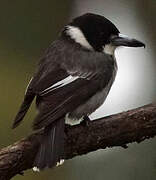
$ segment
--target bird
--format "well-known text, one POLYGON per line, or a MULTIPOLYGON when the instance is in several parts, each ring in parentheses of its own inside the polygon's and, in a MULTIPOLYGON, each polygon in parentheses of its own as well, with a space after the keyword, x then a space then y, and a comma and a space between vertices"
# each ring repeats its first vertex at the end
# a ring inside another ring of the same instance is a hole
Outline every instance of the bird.
POLYGON ((115 51, 119 46, 138 47, 145 47, 144 43, 133 38, 130 38, 120 33, 119 29, 109 20, 104 16, 92 13, 86 13, 71 20, 68 24, 63 27, 56 40, 51 43, 48 48, 43 54, 40 59, 36 70, 27 87, 23 101, 13 123, 12 128, 16 128, 20 124, 27 112, 35 97, 36 99, 36 104, 37 114, 33 122, 32 127, 34 131, 42 130, 43 132, 39 148, 34 161, 33 166, 34 171, 44 170, 46 168, 51 168, 61 164, 64 162, 64 154, 65 124, 71 124, 80 122, 86 125, 90 122, 89 115, 96 111, 104 102, 111 88, 116 76, 117 70, 117 64, 115 56, 115 51))

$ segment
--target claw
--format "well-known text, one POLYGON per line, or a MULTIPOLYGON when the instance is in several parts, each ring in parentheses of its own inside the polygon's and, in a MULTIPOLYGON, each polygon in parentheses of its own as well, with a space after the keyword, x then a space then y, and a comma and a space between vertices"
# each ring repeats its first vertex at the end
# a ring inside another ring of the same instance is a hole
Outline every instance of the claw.
POLYGON ((80 124, 84 125, 85 126, 89 126, 89 125, 91 121, 89 117, 88 116, 84 116, 83 118, 83 122, 82 120, 80 124))

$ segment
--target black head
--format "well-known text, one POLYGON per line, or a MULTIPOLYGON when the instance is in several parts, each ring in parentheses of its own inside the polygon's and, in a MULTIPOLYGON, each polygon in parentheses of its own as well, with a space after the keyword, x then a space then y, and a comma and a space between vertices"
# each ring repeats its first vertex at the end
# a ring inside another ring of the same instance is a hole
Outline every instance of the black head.
POLYGON ((102 16, 90 13, 88 13, 73 19, 73 20, 69 25, 77 27, 82 31, 85 36, 85 37, 92 47, 97 51, 102 51, 103 48, 101 47, 103 46, 110 43, 110 36, 113 35, 118 35, 119 33, 119 31, 113 23, 104 17, 102 16))
POLYGON ((139 47, 144 46, 144 44, 137 40, 128 38, 124 36, 120 36, 120 33, 116 26, 110 21, 106 18, 102 16, 90 13, 87 13, 72 20, 65 28, 63 32, 64 34, 64 31, 67 36, 69 36, 77 42, 83 46, 83 43, 85 47, 89 46, 93 48, 96 51, 102 52, 103 51, 114 51, 114 49, 118 46, 122 46, 139 47))

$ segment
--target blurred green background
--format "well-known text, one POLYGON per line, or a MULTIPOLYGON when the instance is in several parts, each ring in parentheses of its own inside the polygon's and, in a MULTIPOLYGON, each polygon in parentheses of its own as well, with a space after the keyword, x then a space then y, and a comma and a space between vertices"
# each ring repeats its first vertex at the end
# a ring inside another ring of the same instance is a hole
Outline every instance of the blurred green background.
MULTIPOLYGON (((97 13, 105 16, 112 20, 121 31, 123 33, 141 40, 146 43, 146 49, 121 48, 116 51, 116 55, 118 63, 118 72, 116 80, 104 105, 91 116, 92 119, 127 110, 152 102, 156 101, 156 24, 155 20, 156 14, 156 0, 115 0, 93 0, 87 1, 78 0, 72 1, 68 0, 60 1, 40 0, 36 1, 28 0, 16 0, 12 1, 6 0, 1 0, 0 11, 0 82, 1 86, 0 91, 0 118, 1 122, 0 131, 0 146, 1 148, 10 144, 27 135, 31 132, 31 123, 35 115, 35 109, 33 105, 21 126, 13 131, 11 128, 11 124, 23 98, 25 89, 34 71, 39 58, 48 46, 57 36, 64 24, 74 17, 87 12, 97 13)), ((140 180, 156 180, 156 138, 150 140, 147 140, 140 144, 130 144, 128 149, 117 148, 101 150, 79 157, 66 161, 63 166, 39 173, 35 173, 30 170, 26 171, 24 176, 17 175, 13 180, 36 180, 34 179, 42 180, 44 179, 49 180, 53 179, 58 180, 84 180, 88 179, 93 180, 140 180)))

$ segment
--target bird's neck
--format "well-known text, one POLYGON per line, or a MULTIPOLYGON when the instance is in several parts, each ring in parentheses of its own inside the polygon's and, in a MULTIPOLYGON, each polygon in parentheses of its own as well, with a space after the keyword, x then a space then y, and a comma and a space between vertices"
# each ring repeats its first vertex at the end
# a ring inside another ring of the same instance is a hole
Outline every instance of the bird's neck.
MULTIPOLYGON (((81 47, 91 51, 95 51, 94 49, 87 40, 85 36, 81 30, 77 27, 72 26, 68 25, 69 26, 66 26, 63 30, 61 34, 62 36, 63 37, 68 40, 72 41, 72 43, 75 43, 80 45, 81 47)), ((116 47, 114 46, 110 43, 111 44, 106 44, 106 45, 101 47, 101 51, 99 52, 104 52, 104 53, 109 55, 114 56, 115 51, 116 47)))
POLYGON ((105 44, 107 45, 103 46, 103 52, 106 54, 108 54, 114 57, 115 57, 115 52, 116 46, 114 46, 110 43, 111 44, 105 44))

